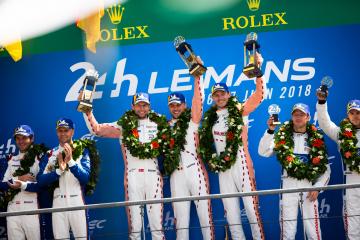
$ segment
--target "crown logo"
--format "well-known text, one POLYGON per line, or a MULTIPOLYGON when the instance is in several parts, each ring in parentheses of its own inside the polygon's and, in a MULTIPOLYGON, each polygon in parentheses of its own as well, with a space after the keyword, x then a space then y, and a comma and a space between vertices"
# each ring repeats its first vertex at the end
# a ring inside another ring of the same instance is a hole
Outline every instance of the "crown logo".
POLYGON ((107 9, 107 12, 112 23, 115 24, 119 24, 122 20, 123 13, 125 9, 125 7, 121 7, 121 4, 117 4, 119 5, 114 5, 107 9))
POLYGON ((173 100, 177 100, 179 98, 175 95, 177 94, 172 94, 171 96, 170 94, 169 101, 173 100))
POLYGON ((58 123, 58 125, 68 125, 68 123, 64 120, 59 120, 58 123))
POLYGON ((15 131, 18 132, 26 132, 26 130, 24 128, 20 127, 15 131))
POLYGON ((247 2, 248 6, 251 11, 257 11, 259 8, 260 4, 260 0, 247 0, 247 2))
POLYGON ((137 98, 138 99, 147 99, 144 94, 139 94, 137 98))

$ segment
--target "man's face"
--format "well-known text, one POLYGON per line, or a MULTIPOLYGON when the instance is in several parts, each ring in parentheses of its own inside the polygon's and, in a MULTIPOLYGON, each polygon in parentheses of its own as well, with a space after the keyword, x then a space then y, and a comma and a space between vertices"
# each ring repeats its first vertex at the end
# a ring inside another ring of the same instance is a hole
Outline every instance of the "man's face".
POLYGON ((350 121, 356 128, 360 128, 360 111, 356 110, 357 109, 353 109, 349 111, 348 116, 348 117, 350 121))
POLYGON ((33 137, 29 136, 17 135, 15 137, 16 144, 20 151, 21 152, 27 152, 25 151, 29 148, 33 141, 33 137))
POLYGON ((132 105, 132 108, 136 114, 139 118, 140 119, 145 119, 148 114, 150 110, 150 105, 148 103, 144 102, 140 102, 134 105, 132 105))
POLYGON ((60 127, 56 129, 58 138, 60 144, 70 143, 74 134, 74 129, 70 129, 62 127, 60 127))
POLYGON ((169 105, 169 110, 173 118, 176 119, 184 112, 186 108, 186 104, 184 103, 178 104, 180 103, 172 103, 170 104, 169 105))
POLYGON ((307 123, 310 119, 310 116, 307 114, 299 110, 295 110, 292 114, 292 119, 294 126, 294 127, 299 128, 305 127, 307 123))
POLYGON ((212 94, 212 98, 218 108, 221 108, 219 109, 226 107, 227 104, 230 97, 230 93, 229 92, 221 91, 217 91, 212 94))

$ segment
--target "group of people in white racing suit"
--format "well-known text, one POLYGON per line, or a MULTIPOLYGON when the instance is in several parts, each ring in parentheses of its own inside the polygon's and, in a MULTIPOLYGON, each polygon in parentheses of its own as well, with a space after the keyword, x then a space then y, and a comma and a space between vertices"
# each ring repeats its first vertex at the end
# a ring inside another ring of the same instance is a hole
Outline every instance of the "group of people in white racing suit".
MULTIPOLYGON (((90 175, 90 160, 88 150, 84 148, 82 152, 75 153, 73 146, 73 139, 75 125, 71 119, 65 118, 61 118, 56 123, 56 133, 59 141, 59 145, 49 151, 44 145, 38 145, 34 144, 35 134, 29 125, 21 125, 14 130, 14 137, 19 153, 15 156, 8 156, 8 165, 2 181, 0 184, 0 188, 3 192, 1 203, 7 203, 7 212, 33 210, 40 208, 81 206, 85 204, 84 199, 84 195, 85 185, 88 183, 90 175)), ((51 214, 11 216, 7 217, 7 236, 9 240, 27 239, 31 240, 44 239, 70 239, 70 231, 75 239, 88 239, 87 226, 87 218, 85 209, 77 211, 59 212, 55 212, 51 214)))
MULTIPOLYGON (((172 117, 168 122, 165 117, 152 111, 148 93, 138 93, 133 96, 131 108, 118 121, 110 123, 98 123, 91 109, 83 114, 87 127, 91 133, 100 137, 119 139, 124 161, 124 185, 126 200, 163 199, 163 181, 157 157, 164 156, 164 173, 170 176, 171 197, 200 196, 210 194, 207 169, 218 174, 220 193, 250 192, 256 190, 255 173, 249 152, 248 137, 248 117, 261 103, 266 93, 265 82, 260 71, 256 78, 256 88, 252 95, 242 104, 230 92, 226 84, 217 82, 211 89, 211 94, 214 105, 203 115, 203 86, 200 76, 194 76, 194 90, 191 109, 187 108, 186 100, 183 94, 176 92, 169 94, 167 103, 172 117), (216 147, 213 152, 209 146, 216 147)), ((45 155, 36 155, 28 173, 24 175, 14 174, 24 160, 24 156, 30 150, 34 140, 34 134, 29 126, 23 125, 15 130, 14 137, 20 153, 9 160, 8 168, 0 186, 3 191, 19 190, 8 204, 8 211, 38 209, 37 193, 56 182, 53 193, 53 207, 79 206, 84 204, 83 187, 89 180, 90 168, 89 155, 86 150, 74 160, 70 144, 74 131, 74 123, 65 117, 57 122, 57 134, 60 145, 45 155)), ((283 123, 277 131, 273 116, 267 120, 268 127, 260 141, 258 148, 259 155, 268 157, 275 153, 282 167, 281 188, 319 187, 328 185, 330 177, 330 169, 323 135, 320 129, 309 123, 310 117, 310 109, 306 104, 298 103, 293 106, 290 121, 283 123)), ((344 159, 346 183, 360 183, 360 167, 346 164, 359 157, 360 119, 360 100, 351 100, 347 106, 347 116, 339 128, 331 121, 327 111, 326 94, 321 94, 319 89, 317 93, 318 102, 316 108, 320 127, 328 136, 339 144, 339 149, 344 159), (354 146, 345 145, 352 139, 354 146)), ((304 228, 308 239, 321 239, 320 221, 318 211, 318 190, 302 194, 298 193, 282 194, 280 202, 280 215, 281 239, 295 239, 299 205, 304 219, 304 228)), ((52 213, 52 220, 54 239, 68 239, 70 228, 75 238, 87 238, 86 211, 52 213)), ((349 189, 344 196, 344 224, 348 239, 360 239, 360 209, 357 204, 360 200, 360 189, 349 189)), ((8 235, 9 239, 40 239, 40 229, 37 215, 7 217, 8 235)), ((245 239, 241 221, 240 203, 238 198, 223 198, 223 203, 225 216, 228 223, 232 239, 245 239)), ((265 239, 259 208, 259 202, 256 196, 242 197, 247 217, 251 225, 252 239, 265 239)), ((211 204, 210 200, 194 201, 201 228, 203 239, 215 239, 211 204)), ((176 239, 189 239, 190 203, 185 201, 173 203, 176 226, 176 239)), ((163 204, 149 204, 146 208, 152 239, 165 239, 162 222, 163 204)), ((126 209, 129 226, 129 239, 141 239, 142 222, 141 218, 142 210, 139 206, 131 206, 126 209)), ((257 65, 261 65, 263 61, 261 55, 257 54, 257 65)))

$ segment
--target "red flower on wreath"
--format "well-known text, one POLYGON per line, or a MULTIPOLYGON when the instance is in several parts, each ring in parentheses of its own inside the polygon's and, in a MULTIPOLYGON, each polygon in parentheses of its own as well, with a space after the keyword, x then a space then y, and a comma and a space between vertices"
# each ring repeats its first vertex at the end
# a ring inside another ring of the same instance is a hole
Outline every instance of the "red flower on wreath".
POLYGON ((51 150, 47 152, 47 156, 50 157, 52 156, 53 152, 53 150, 51 150))
POLYGON ((352 155, 350 151, 348 151, 344 153, 345 158, 347 158, 347 159, 351 157, 352 155))
POLYGON ((315 139, 312 143, 313 146, 318 148, 323 146, 324 142, 320 139, 315 139))
POLYGON ((290 164, 294 159, 292 156, 287 156, 286 159, 290 164))
POLYGON ((312 131, 317 131, 317 129, 313 124, 311 127, 312 131))
POLYGON ((170 141, 169 145, 171 149, 172 148, 173 148, 175 144, 175 142, 174 138, 171 138, 170 141))
POLYGON ((353 137, 353 133, 350 131, 346 131, 342 134, 346 137, 349 138, 353 137))
POLYGON ((139 133, 137 129, 132 129, 132 133, 135 138, 139 138, 139 133))
POLYGON ((155 149, 159 148, 159 143, 156 141, 152 141, 151 144, 152 148, 155 149))
POLYGON ((230 156, 226 155, 224 158, 225 161, 229 161, 230 160, 230 156))
POLYGON ((226 135, 227 140, 231 140, 230 141, 234 139, 234 133, 232 132, 227 132, 227 137, 226 135))
POLYGON ((162 136, 161 136, 163 140, 166 140, 167 139, 167 135, 166 134, 162 134, 162 136))
POLYGON ((312 163, 315 165, 318 165, 320 163, 321 159, 319 157, 315 157, 312 159, 312 163))

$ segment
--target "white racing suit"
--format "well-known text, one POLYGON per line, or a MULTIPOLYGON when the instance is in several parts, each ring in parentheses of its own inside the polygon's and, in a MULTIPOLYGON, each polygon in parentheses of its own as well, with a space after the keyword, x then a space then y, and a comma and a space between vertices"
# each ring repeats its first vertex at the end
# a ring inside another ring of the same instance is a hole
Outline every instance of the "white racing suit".
MULTIPOLYGON (((349 240, 356 239, 360 239, 360 188, 353 188, 344 190, 343 203, 343 214, 345 231, 349 240)), ((320 104, 318 102, 316 106, 319 125, 328 136, 338 144, 339 138, 340 128, 336 124, 331 121, 327 108, 327 104, 320 104)), ((356 184, 360 183, 360 174, 354 171, 350 171, 345 163, 343 163, 344 183, 349 184, 356 184)), ((360 156, 360 129, 357 129, 356 133, 357 143, 358 153, 360 156)))
MULTIPOLYGON (((119 138, 125 164, 124 184, 125 192, 125 196, 127 201, 154 199, 161 199, 163 196, 163 180, 159 170, 158 163, 156 158, 150 159, 140 159, 131 155, 127 148, 121 144, 121 127, 115 123, 108 123, 98 124, 92 112, 83 115, 90 132, 100 137, 119 138)), ((146 206, 147 214, 151 231, 152 239, 165 239, 162 226, 163 212, 163 204, 151 204, 146 206)), ((128 218, 129 228, 129 239, 141 239, 142 220, 141 215, 141 210, 140 206, 131 206, 126 209, 128 218)), ((139 120, 138 132, 139 134, 139 141, 143 143, 148 143, 157 136, 157 124, 147 119, 139 120)))
MULTIPOLYGON (((242 138, 243 146, 239 146, 235 164, 228 170, 219 173, 219 177, 220 193, 250 192, 256 190, 255 175, 251 158, 248 149, 248 136, 247 117, 261 102, 264 95, 265 88, 262 78, 256 78, 256 90, 244 104, 242 113, 245 125, 242 128, 242 138)), ((222 201, 224 206, 226 218, 230 229, 231 235, 233 240, 246 239, 241 225, 241 219, 240 204, 238 198, 223 198, 222 201)), ((264 234, 260 214, 258 208, 258 197, 253 196, 251 197, 244 197, 242 198, 251 229, 253 239, 264 239, 264 234)), ((220 155, 220 153, 224 151, 226 144, 226 135, 228 128, 227 121, 229 114, 227 109, 224 109, 217 112, 218 118, 217 122, 214 125, 212 131, 217 154, 220 155)))
MULTIPOLYGON (((198 142, 198 132, 199 122, 201 122, 203 102, 203 87, 199 77, 195 77, 194 94, 192 101, 191 116, 186 132, 184 150, 181 151, 180 156, 180 160, 178 168, 171 174, 170 181, 172 198, 173 197, 200 196, 209 194, 210 187, 207 172, 202 161, 197 154, 198 142)), ((176 221, 177 236, 177 240, 189 240, 190 207, 191 201, 186 202, 174 202, 173 205, 174 213, 176 221)), ((214 233, 212 217, 211 202, 210 200, 203 200, 194 202, 198 216, 203 237, 204 240, 210 240, 214 239, 214 233)), ((172 128, 175 124, 177 119, 172 119, 169 123, 172 128)))
MULTIPOLYGON (((209 184, 207 172, 200 158, 198 158, 196 149, 197 147, 197 136, 198 124, 195 124, 191 119, 186 134, 186 143, 183 151, 181 151, 180 163, 178 168, 171 174, 170 180, 172 197, 200 196, 209 194, 209 184)), ((177 240, 185 240, 189 239, 189 230, 188 230, 190 219, 190 201, 182 202, 174 202, 173 205, 177 231, 177 240)), ((211 205, 210 200, 203 200, 199 201, 194 201, 201 226, 202 235, 204 240, 214 239, 211 205)))
MULTIPOLYGON (((11 240, 33 239, 35 240, 40 239, 40 228, 39 215, 24 215, 22 216, 15 216, 7 217, 7 231, 8 239, 11 240)), ((37 182, 27 182, 21 185, 21 191, 15 195, 14 199, 8 203, 7 212, 30 210, 34 210, 38 209, 37 193, 39 188, 37 182)), ((7 169, 4 176, 3 181, 1 184, 1 189, 6 190, 10 188, 7 184, 8 181, 13 182, 18 178, 12 176, 20 166, 20 161, 24 158, 24 153, 19 153, 18 155, 14 156, 9 160, 7 169)), ((37 158, 31 168, 30 166, 30 173, 36 177, 39 172, 39 162, 37 158)))
MULTIPOLYGON (((57 161, 57 157, 58 153, 63 151, 63 147, 59 146, 52 150, 46 166, 41 172, 38 177, 38 181, 41 186, 48 186, 57 181, 59 182, 59 186, 54 190, 53 197, 53 208, 66 207, 81 206, 85 205, 83 189, 89 180, 90 174, 90 162, 88 150, 85 149, 82 155, 77 159, 71 159, 68 164, 69 169, 62 172, 61 170, 54 167, 57 161)), ((77 210, 79 211, 58 212, 52 213, 52 222, 54 238, 57 239, 69 239, 71 230, 75 239, 88 239, 86 211, 84 210, 77 210)))
MULTIPOLYGON (((318 210, 318 200, 311 202, 307 197, 308 193, 305 192, 301 200, 300 193, 288 193, 282 195, 280 199, 280 215, 279 219, 281 228, 281 232, 280 239, 287 239, 291 240, 295 239, 297 227, 297 218, 300 201, 303 201, 302 210, 302 216, 304 220, 304 225, 307 237, 310 240, 321 240, 321 235, 320 222, 318 210)), ((301 180, 288 176, 286 171, 284 170, 281 178, 282 180, 282 189, 292 188, 319 187, 327 185, 330 178, 330 168, 328 165, 326 172, 319 177, 314 184, 306 179, 301 180)), ((294 145, 294 149, 293 151, 296 156, 304 162, 309 161, 309 152, 310 148, 307 144, 308 133, 294 133, 293 135, 294 145)), ((258 151, 261 156, 268 157, 274 154, 274 134, 270 134, 266 131, 260 141, 258 151)))

